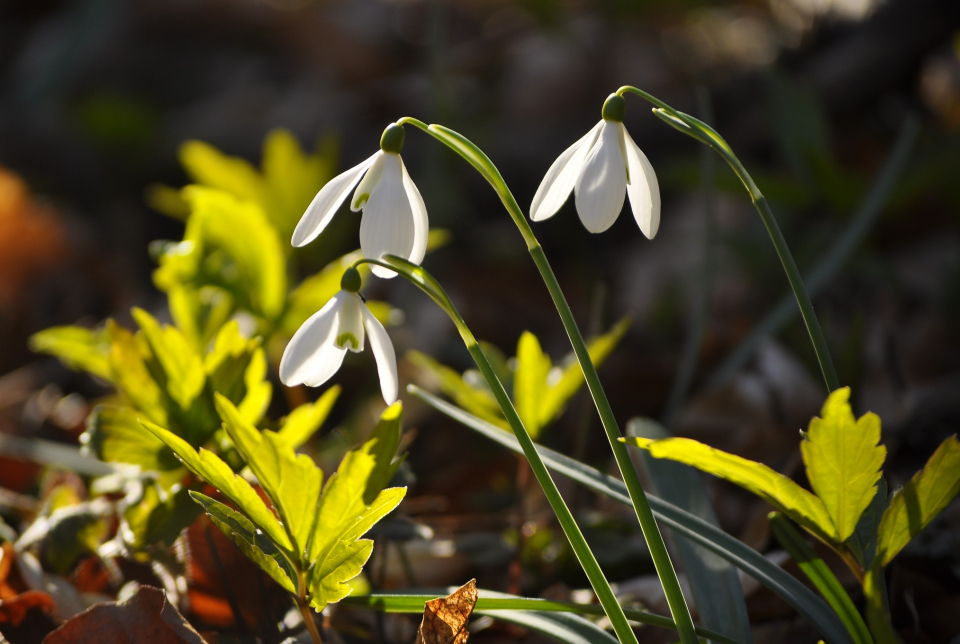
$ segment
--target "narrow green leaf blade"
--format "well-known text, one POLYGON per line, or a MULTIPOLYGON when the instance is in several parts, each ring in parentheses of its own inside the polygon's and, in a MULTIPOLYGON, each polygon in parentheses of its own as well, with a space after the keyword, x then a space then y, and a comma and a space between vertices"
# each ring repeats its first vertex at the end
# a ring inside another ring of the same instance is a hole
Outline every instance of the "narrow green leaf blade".
POLYGON ((849 403, 850 389, 846 387, 832 392, 822 408, 822 418, 814 418, 801 445, 801 451, 811 486, 823 503, 835 526, 840 541, 846 541, 853 533, 860 517, 870 504, 876 493, 876 486, 886 454, 886 448, 880 444, 880 418, 875 414, 869 412, 856 421, 849 403))
POLYGON ((954 434, 945 440, 934 453, 921 471, 917 472, 903 488, 894 493, 881 520, 877 553, 882 565, 886 566, 907 544, 910 540, 933 520, 960 492, 960 442, 954 434))
MULTIPOLYGON (((573 602, 521 597, 486 589, 480 589, 474 613, 493 615, 511 613, 561 614, 586 615, 601 617, 605 615, 602 606, 595 604, 585 604, 573 602)), ((405 613, 422 614, 426 602, 447 595, 455 589, 421 588, 348 597, 342 601, 346 605, 372 609, 387 613, 405 613)), ((624 609, 626 617, 631 621, 652 626, 671 629, 676 627, 670 617, 633 609, 624 609)), ((696 628, 696 632, 702 637, 725 644, 738 644, 738 641, 705 628, 696 628)))
POLYGON ((189 443, 170 432, 149 422, 141 421, 146 428, 171 448, 189 470, 215 487, 241 509, 246 516, 258 527, 280 548, 289 553, 293 551, 293 545, 280 523, 250 484, 231 470, 216 454, 201 448, 198 453, 189 443))
MULTIPOLYGON (((669 527, 684 537, 714 552, 756 579, 779 596, 816 626, 826 640, 832 644, 853 644, 843 624, 830 607, 798 580, 765 558, 755 550, 692 514, 649 493, 647 497, 658 523, 669 527)), ((538 445, 537 450, 549 468, 579 482, 589 489, 632 507, 632 503, 623 482, 555 451, 538 445)), ((516 437, 482 420, 414 385, 408 385, 408 392, 440 412, 517 453, 523 453, 516 437)))
MULTIPOLYGON (((687 574, 700 621, 705 626, 741 642, 748 642, 752 640, 748 613, 741 583, 735 567, 723 558, 702 546, 684 539, 675 540, 682 570, 687 574)), ((712 503, 700 475, 694 468, 678 463, 651 457, 647 451, 638 451, 635 455, 646 472, 655 493, 664 500, 684 509, 719 528, 712 503)), ((650 419, 635 418, 626 424, 626 435, 655 439, 670 436, 669 430, 650 419)))
POLYGON ((778 542, 785 548, 804 573, 817 588, 844 623, 850 635, 856 644, 873 644, 873 640, 865 623, 846 591, 823 560, 806 542, 802 534, 792 526, 786 516, 774 511, 769 516, 771 529, 778 542))
POLYGON ((628 444, 648 450, 653 458, 664 458, 689 465, 742 487, 762 498, 814 533, 826 539, 836 542, 836 530, 821 501, 815 496, 788 478, 766 466, 713 448, 692 439, 680 438, 671 438, 656 440, 633 437, 620 440, 628 444))

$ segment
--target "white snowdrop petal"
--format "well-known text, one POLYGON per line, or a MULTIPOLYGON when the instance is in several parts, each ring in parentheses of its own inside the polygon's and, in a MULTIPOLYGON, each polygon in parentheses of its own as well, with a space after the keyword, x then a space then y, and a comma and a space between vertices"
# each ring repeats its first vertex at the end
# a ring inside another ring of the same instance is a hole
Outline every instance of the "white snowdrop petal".
POLYGON ((342 291, 328 301, 326 305, 308 319, 297 331, 284 350, 279 369, 280 380, 287 386, 295 386, 301 384, 316 386, 324 382, 334 375, 341 365, 346 351, 336 346, 335 340, 339 325, 340 312, 347 294, 342 291))
POLYGON ((418 189, 410 177, 401 157, 400 163, 402 172, 404 190, 412 210, 414 229, 414 242, 409 261, 419 265, 422 261, 426 252, 429 234, 429 225, 427 211, 422 197, 418 189))
POLYGON ((625 128, 621 124, 629 176, 627 191, 634 216, 643 234, 649 239, 653 239, 659 229, 661 204, 658 182, 654 169, 647 158, 633 140, 625 128))
MULTIPOLYGON (((403 176, 400 158, 395 154, 387 154, 382 175, 363 210, 360 231, 360 244, 364 256, 373 259, 379 259, 389 253, 409 260, 414 249, 416 235, 413 211, 403 184, 403 176)), ((380 278, 391 278, 396 275, 393 271, 371 264, 371 271, 380 278)))
POLYGON ((358 185, 355 191, 350 207, 352 211, 356 212, 360 211, 371 195, 382 174, 385 158, 385 153, 381 150, 374 155, 374 160, 358 185))
POLYGON ((376 153, 360 164, 335 177, 325 184, 317 194, 309 205, 294 231, 291 244, 297 247, 305 245, 317 237, 329 223, 346 197, 377 157, 376 153))
POLYGON ((534 221, 541 221, 552 217, 566 201, 580 176, 587 157, 596 140, 604 121, 600 120, 589 132, 563 152, 549 168, 534 197, 530 210, 530 218, 534 221))
POLYGON ((383 326, 373 315, 366 306, 362 305, 361 309, 367 333, 369 337, 369 344, 376 360, 383 398, 388 406, 397 401, 398 389, 398 374, 395 350, 388 334, 383 326))
POLYGON ((583 170, 575 186, 575 196, 576 208, 585 227, 592 233, 603 232, 615 222, 622 208, 626 194, 626 164, 620 145, 619 124, 605 120, 597 142, 590 151, 584 164, 583 170))
POLYGON ((362 302, 359 296, 354 293, 347 293, 340 311, 335 340, 336 345, 340 348, 356 352, 362 352, 364 347, 364 326, 361 312, 362 302))

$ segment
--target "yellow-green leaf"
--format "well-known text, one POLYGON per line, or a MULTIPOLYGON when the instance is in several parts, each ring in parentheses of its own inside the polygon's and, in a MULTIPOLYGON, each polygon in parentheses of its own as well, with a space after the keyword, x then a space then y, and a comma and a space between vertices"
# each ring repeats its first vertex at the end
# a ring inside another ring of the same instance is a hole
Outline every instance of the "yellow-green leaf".
POLYGON ((814 418, 800 447, 811 487, 823 503, 837 530, 839 540, 844 541, 852 535, 859 519, 874 498, 886 452, 885 446, 879 445, 881 432, 879 416, 869 412, 856 421, 849 403, 850 389, 845 387, 832 392, 823 405, 821 418, 814 418))
POLYGON ((233 267, 220 277, 226 282, 233 277, 230 271, 235 270, 239 286, 238 293, 245 295, 253 312, 269 320, 275 320, 283 310, 287 293, 285 248, 277 232, 258 203, 239 199, 223 191, 197 186, 187 186, 182 194, 192 208, 189 228, 196 227, 203 243, 221 249, 233 263, 233 267))
POLYGON ((417 351, 410 351, 407 355, 408 360, 422 372, 428 379, 435 379, 437 385, 443 393, 450 397, 460 406, 479 417, 505 429, 509 427, 502 415, 499 405, 490 390, 472 386, 467 383, 459 373, 441 364, 425 354, 417 351))
POLYGON ((107 462, 139 465, 143 471, 153 471, 159 474, 159 482, 165 489, 180 481, 185 473, 180 462, 166 445, 140 424, 139 419, 142 415, 132 408, 103 405, 97 405, 87 420, 87 430, 81 437, 81 443, 98 458, 107 462))
POLYGON ((169 325, 161 326, 155 318, 142 309, 134 308, 131 313, 140 327, 151 350, 166 374, 166 388, 172 399, 184 410, 188 410, 193 402, 203 389, 206 379, 202 358, 194 352, 190 344, 180 331, 169 325))
POLYGON ((146 360, 153 357, 144 339, 135 335, 112 320, 108 320, 106 326, 107 333, 110 343, 110 362, 114 376, 112 380, 118 389, 146 419, 159 424, 168 422, 168 413, 163 401, 162 389, 154 379, 146 365, 146 360))
POLYGON ((276 546, 255 529, 255 527, 247 518, 230 507, 200 493, 191 491, 190 495, 204 510, 215 525, 240 548, 243 553, 289 592, 296 594, 297 576, 290 564, 276 546))
POLYGON ((523 331, 518 343, 513 388, 513 399, 518 413, 532 439, 537 439, 543 426, 541 410, 548 385, 547 381, 552 365, 550 357, 544 353, 536 336, 528 331, 523 331))
POLYGON ((905 486, 894 493, 880 523, 877 553, 882 565, 886 566, 907 544, 910 540, 933 520, 960 492, 960 442, 954 434, 945 440, 934 453, 921 471, 917 472, 905 486))
POLYGON ((689 465, 742 487, 762 498, 814 534, 828 541, 837 542, 837 532, 821 500, 790 479, 764 465, 715 449, 691 439, 681 438, 670 438, 655 440, 637 437, 630 437, 620 441, 648 450, 654 458, 664 458, 689 465))
MULTIPOLYGON (((571 355, 565 362, 566 366, 563 369, 557 382, 548 387, 542 400, 540 411, 540 425, 546 425, 554 421, 562 412, 566 404, 580 388, 584 382, 583 372, 575 357, 571 355)), ((588 351, 592 361, 596 367, 600 366, 610 354, 628 330, 631 322, 630 317, 624 317, 610 331, 588 342, 588 351)))
POLYGON ((330 388, 314 403, 306 403, 297 407, 286 417, 281 422, 278 435, 294 449, 297 449, 307 442, 321 426, 328 416, 342 389, 338 385, 330 388))
POLYGON ((32 351, 56 356, 69 368, 86 372, 109 381, 114 376, 109 361, 110 347, 109 340, 105 329, 93 330, 77 326, 60 326, 46 329, 31 336, 29 340, 29 346, 32 351))
POLYGON ((400 403, 395 403, 383 413, 369 440, 360 447, 347 453, 335 474, 329 477, 320 500, 317 520, 307 559, 312 562, 309 578, 313 606, 319 610, 327 604, 343 598, 351 591, 347 582, 359 573, 370 554, 372 543, 358 538, 399 503, 405 493, 405 488, 383 489, 403 460, 396 457, 396 450, 399 444, 402 408, 400 403))
POLYGON ((243 418, 240 413, 226 397, 216 394, 215 403, 227 433, 279 513, 283 525, 295 547, 298 557, 304 556, 317 516, 317 503, 320 496, 322 473, 309 456, 296 454, 290 445, 272 431, 261 432, 243 418))
POLYGON ((280 523, 250 484, 237 474, 215 454, 202 448, 198 452, 189 443, 172 433, 152 423, 142 421, 144 426, 171 448, 189 470, 215 487, 228 498, 281 549, 292 554, 294 550, 293 545, 280 523))
POLYGON ((183 143, 179 150, 179 159, 187 174, 196 182, 205 186, 222 190, 239 198, 262 202, 264 197, 265 189, 262 178, 254 166, 244 159, 226 155, 205 142, 191 140, 183 143))
POLYGON ((284 239, 289 239, 296 225, 315 195, 333 175, 338 147, 334 139, 325 139, 318 154, 305 154, 296 138, 289 130, 275 129, 268 133, 264 141, 261 166, 266 189, 264 205, 272 221, 284 239))

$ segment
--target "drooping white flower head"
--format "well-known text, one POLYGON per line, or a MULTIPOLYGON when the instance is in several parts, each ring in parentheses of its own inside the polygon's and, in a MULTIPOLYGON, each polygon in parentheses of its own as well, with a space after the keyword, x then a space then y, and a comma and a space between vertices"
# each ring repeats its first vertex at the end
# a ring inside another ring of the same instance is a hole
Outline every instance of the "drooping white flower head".
POLYGON ((548 170, 535 195, 529 212, 532 221, 541 221, 553 216, 574 190, 576 207, 583 224, 592 233, 603 232, 614 223, 622 210, 625 194, 629 195, 632 212, 643 234, 651 239, 657 234, 660 218, 660 198, 658 182, 652 166, 622 124, 626 101, 620 96, 612 93, 604 104, 601 121, 584 136, 563 152, 548 170))
POLYGON ((398 393, 398 377, 395 350, 385 328, 372 314, 358 293, 360 286, 360 274, 353 268, 346 270, 341 283, 342 290, 298 329, 284 351, 279 368, 280 380, 288 387, 299 385, 318 386, 329 380, 341 366, 347 351, 362 352, 367 338, 377 363, 381 390, 385 401, 389 406, 396 401, 398 393))
MULTIPOLYGON (((419 191, 411 179, 400 156, 404 139, 404 128, 392 123, 384 132, 381 141, 381 150, 358 165, 330 180, 317 194, 305 212, 293 233, 292 244, 297 247, 305 245, 317 237, 326 227, 350 192, 355 191, 350 207, 354 212, 363 210, 360 231, 360 244, 364 257, 378 260, 387 254, 396 255, 418 265, 422 261, 426 251, 429 224, 425 205, 419 191)), ((372 270, 375 275, 385 278, 395 277, 396 273, 382 267, 373 265, 372 270)))

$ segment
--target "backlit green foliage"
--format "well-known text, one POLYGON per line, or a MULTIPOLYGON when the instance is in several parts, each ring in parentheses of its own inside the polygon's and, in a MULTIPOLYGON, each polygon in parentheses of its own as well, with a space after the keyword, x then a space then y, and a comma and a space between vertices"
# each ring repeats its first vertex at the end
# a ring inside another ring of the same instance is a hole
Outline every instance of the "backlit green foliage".
POLYGON ((175 452, 189 470, 218 489, 240 512, 196 491, 190 493, 215 523, 253 561, 301 602, 307 602, 318 611, 350 594, 352 588, 346 583, 358 575, 372 552, 373 542, 360 538, 401 502, 407 488, 385 488, 403 460, 395 456, 400 439, 401 409, 400 402, 386 409, 367 443, 347 453, 336 472, 322 486, 323 474, 310 457, 297 453, 282 433, 257 430, 226 397, 217 395, 216 405, 225 429, 276 511, 275 516, 250 484, 213 453, 205 449, 195 450, 189 443, 155 424, 144 425, 175 452))
MULTIPOLYGON (((569 401, 584 384, 583 372, 573 355, 568 356, 558 365, 554 365, 533 333, 525 331, 519 339, 515 359, 507 360, 496 348, 484 345, 484 352, 507 389, 512 391, 512 398, 523 423, 532 438, 537 439, 544 429, 559 418, 569 401)), ((442 392, 454 400, 457 404, 478 417, 504 428, 509 428, 498 403, 478 372, 474 370, 461 374, 420 352, 412 351, 407 356, 426 378, 433 380, 442 392)), ((589 341, 588 349, 594 364, 599 366, 610 354, 629 328, 629 319, 624 318, 606 333, 589 341)))

